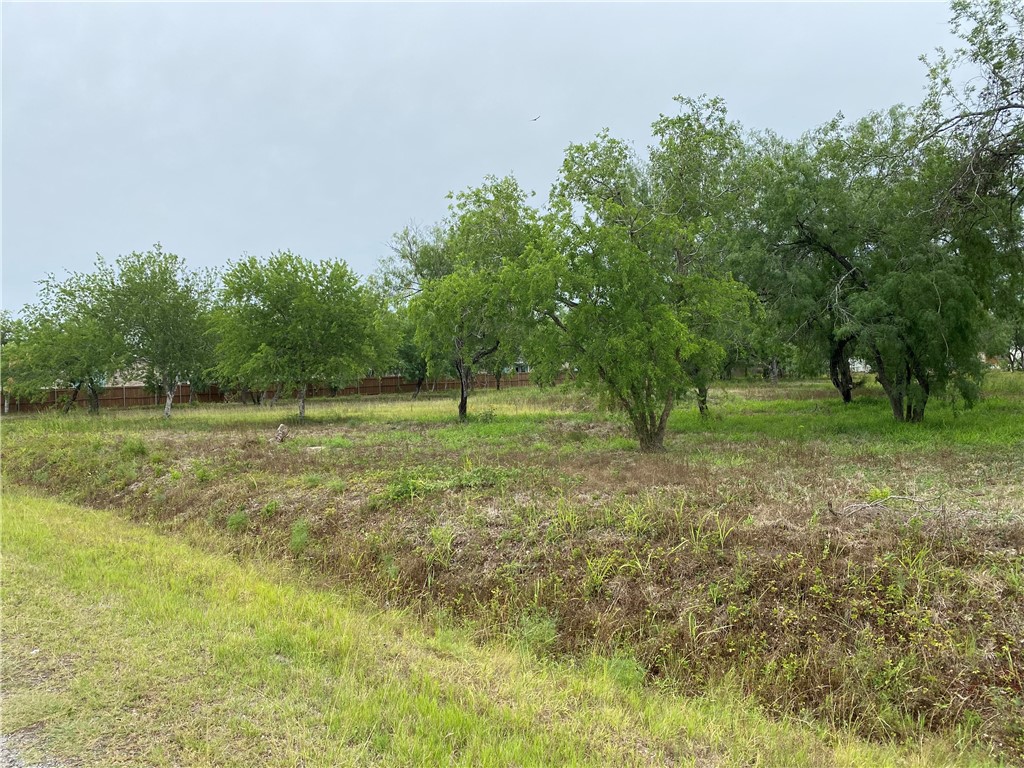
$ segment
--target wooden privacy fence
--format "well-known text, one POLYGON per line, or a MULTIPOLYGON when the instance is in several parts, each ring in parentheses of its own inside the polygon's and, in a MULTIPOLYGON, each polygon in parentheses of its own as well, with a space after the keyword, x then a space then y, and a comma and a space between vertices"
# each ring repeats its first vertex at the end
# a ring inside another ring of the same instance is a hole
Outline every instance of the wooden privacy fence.
MULTIPOLYGON (((357 395, 370 396, 385 394, 415 393, 417 383, 408 381, 399 376, 365 377, 354 385, 342 388, 314 387, 307 393, 307 397, 340 397, 357 395)), ((110 386, 99 396, 100 409, 151 406, 162 406, 165 402, 163 393, 152 391, 141 385, 110 386)), ((23 399, 11 398, 8 405, 10 413, 27 413, 62 407, 72 395, 72 390, 55 388, 48 391, 47 397, 39 402, 30 402, 23 399)), ((195 393, 195 400, 201 403, 220 403, 238 399, 237 390, 221 390, 216 384, 195 393)), ((425 379, 420 392, 458 390, 461 384, 457 378, 425 379)), ((530 382, 530 373, 515 373, 500 377, 501 388, 528 386, 530 382)), ((495 389, 497 383, 495 377, 489 374, 477 374, 472 385, 477 389, 495 389)), ((174 404, 189 403, 192 396, 190 384, 182 384, 175 389, 174 404)), ((79 394, 74 406, 83 409, 88 407, 88 394, 83 390, 79 394)), ((282 392, 282 401, 295 394, 282 392)))

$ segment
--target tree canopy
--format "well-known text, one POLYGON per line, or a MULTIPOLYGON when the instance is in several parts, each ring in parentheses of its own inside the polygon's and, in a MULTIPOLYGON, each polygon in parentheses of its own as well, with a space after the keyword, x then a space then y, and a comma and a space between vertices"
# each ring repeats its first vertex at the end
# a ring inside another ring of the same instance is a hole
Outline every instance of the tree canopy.
POLYGON ((716 100, 682 100, 680 116, 658 120, 654 128, 661 141, 644 160, 626 144, 604 132, 590 143, 570 146, 550 199, 545 241, 529 252, 521 274, 539 325, 529 347, 541 373, 553 378, 565 365, 581 383, 603 394, 626 414, 644 451, 662 448, 666 424, 677 399, 688 389, 697 388, 702 411, 706 406, 707 383, 719 374, 731 323, 749 315, 753 296, 725 270, 723 226, 737 197, 730 184, 731 164, 740 145, 735 127, 727 121, 723 104, 716 100))
POLYGON ((460 381, 459 419, 465 420, 474 371, 486 360, 496 354, 502 346, 515 349, 523 329, 521 303, 506 283, 508 265, 516 263, 537 234, 536 212, 526 203, 527 195, 513 178, 488 177, 482 185, 453 196, 448 218, 426 235, 407 230, 396 237, 394 257, 385 269, 385 282, 408 301, 409 314, 415 327, 415 340, 432 374, 453 367, 460 381))
POLYGON ((215 373, 222 380, 238 383, 250 388, 281 387, 298 390, 298 418, 305 418, 305 393, 310 385, 318 383, 340 386, 365 373, 377 358, 379 347, 376 325, 378 308, 371 293, 359 285, 350 268, 342 261, 313 262, 284 250, 262 261, 251 256, 230 264, 223 276, 223 284, 213 316, 213 326, 217 336, 215 373))
POLYGON ((211 364, 204 354, 209 350, 203 339, 208 327, 208 313, 213 292, 213 274, 190 270, 182 258, 165 250, 158 244, 148 251, 131 253, 116 259, 117 275, 112 296, 113 329, 123 337, 127 347, 131 368, 146 379, 165 390, 164 417, 169 419, 176 386, 200 375, 211 364))
POLYGON ((66 412, 83 389, 87 394, 90 413, 98 413, 99 396, 112 376, 122 371, 128 361, 128 349, 115 321, 116 300, 114 271, 100 259, 92 273, 73 273, 61 282, 51 275, 40 282, 39 301, 27 309, 25 316, 25 337, 19 349, 18 364, 22 392, 32 400, 47 395, 51 386, 71 388, 72 395, 65 404, 66 412))

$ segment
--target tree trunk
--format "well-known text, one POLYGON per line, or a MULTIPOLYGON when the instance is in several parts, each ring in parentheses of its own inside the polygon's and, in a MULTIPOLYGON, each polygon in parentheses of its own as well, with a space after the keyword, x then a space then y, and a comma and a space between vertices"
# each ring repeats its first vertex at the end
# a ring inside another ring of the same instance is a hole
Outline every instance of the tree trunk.
POLYGON ((497 372, 495 375, 496 383, 496 390, 500 392, 501 386, 501 372, 497 372))
POLYGON ((453 364, 459 376, 460 386, 459 421, 464 422, 468 420, 467 405, 468 397, 471 385, 470 377, 471 375, 471 364, 466 361, 463 355, 464 341, 460 338, 455 338, 455 349, 456 353, 453 362, 453 364))
POLYGON ((471 387, 469 366, 465 365, 460 362, 456 364, 456 368, 459 374, 460 384, 459 421, 464 423, 468 418, 467 407, 468 395, 471 387))
POLYGON ((905 382, 901 384, 893 381, 889 375, 881 354, 877 347, 872 344, 872 352, 875 362, 875 369, 876 379, 888 397, 895 421, 901 422, 905 420, 904 404, 905 400, 905 382))
POLYGON ((888 397, 893 415, 896 421, 902 422, 906 420, 906 400, 905 383, 884 382, 881 377, 876 376, 882 386, 888 397))
POLYGON ((697 402, 700 415, 705 418, 709 416, 708 401, 708 386, 697 386, 697 402))
POLYGON ((920 390, 912 392, 908 400, 908 406, 907 421, 918 423, 923 421, 925 409, 930 395, 930 382, 927 371, 921 366, 912 348, 909 351, 908 374, 908 381, 912 372, 920 390))
POLYGON ((669 394, 661 413, 649 412, 634 412, 625 398, 620 398, 621 403, 629 414, 638 438, 640 450, 647 453, 664 451, 664 437, 668 419, 674 405, 674 395, 669 394))
POLYGON ((1008 356, 1008 369, 1011 373, 1015 370, 1024 372, 1024 338, 1019 333, 1015 333, 1010 345, 1008 356))
POLYGON ((416 400, 421 391, 422 386, 425 380, 425 377, 421 377, 416 380, 415 385, 415 390, 412 397, 413 400, 416 400))
POLYGON ((842 339, 834 342, 830 357, 830 376, 833 384, 839 391, 845 404, 852 402, 853 379, 848 357, 845 351, 850 339, 842 339))
POLYGON ((780 369, 777 357, 772 357, 769 366, 769 375, 771 386, 778 386, 780 375, 780 369))
POLYGON ((8 414, 10 411, 10 395, 4 392, 3 401, 3 410, 4 414, 8 414))
POLYGON ((77 400, 82 384, 80 382, 73 387, 71 396, 64 405, 62 411, 65 414, 69 413, 77 400))
POLYGON ((919 423, 923 421, 926 403, 922 403, 908 402, 906 408, 906 416, 905 421, 913 423, 919 423))
POLYGON ((89 382, 87 385, 87 391, 89 403, 88 411, 92 415, 98 415, 100 407, 99 398, 99 393, 98 388, 95 383, 89 382))
POLYGON ((650 453, 664 451, 663 441, 664 437, 664 433, 653 432, 649 430, 645 430, 638 433, 640 452, 650 453))
POLYGON ((198 402, 198 395, 195 387, 190 384, 189 405, 192 406, 196 405, 198 402))
POLYGON ((298 391, 299 401, 299 420, 302 421, 305 417, 305 405, 307 386, 305 383, 300 386, 298 391))
POLYGON ((175 392, 175 387, 173 382, 165 383, 166 398, 163 414, 163 419, 169 419, 171 415, 172 405, 175 392))
MULTIPOLYGON (((283 388, 283 384, 278 383, 275 388, 274 393, 269 402, 267 403, 268 407, 274 407, 277 403, 281 394, 283 388)), ((303 398, 305 393, 303 391, 303 398)))

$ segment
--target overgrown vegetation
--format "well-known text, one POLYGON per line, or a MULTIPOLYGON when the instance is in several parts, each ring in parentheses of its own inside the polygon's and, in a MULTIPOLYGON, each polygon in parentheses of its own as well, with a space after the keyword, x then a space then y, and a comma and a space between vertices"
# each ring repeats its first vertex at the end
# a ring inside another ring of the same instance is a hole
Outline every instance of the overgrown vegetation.
MULTIPOLYGON (((647 157, 607 133, 569 147, 544 213, 511 176, 453 194, 448 217, 431 230, 397 235, 394 258, 364 287, 342 261, 315 264, 288 252, 236 262, 217 282, 159 247, 42 286, 42 300, 18 320, 0 312, 2 391, 38 399, 55 383, 86 390, 96 415, 99 390, 115 375, 138 377, 165 392, 168 418, 176 384, 217 378, 256 404, 295 386, 300 408, 281 431, 278 411, 227 406, 184 410, 175 423, 155 423, 149 413, 4 420, 3 468, 10 480, 80 502, 116 508, 171 532, 228 543, 236 552, 292 561, 324 584, 355 584, 381 601, 472 624, 478 636, 509 639, 547 658, 604 655, 628 675, 689 695, 735 685, 770 712, 848 728, 871 739, 905 741, 933 734, 1006 761, 1024 761, 1024 389, 1019 375, 989 375, 993 351, 1010 370, 1020 365, 1024 254, 1020 180, 1024 155, 1024 0, 954 1, 951 26, 965 45, 931 64, 927 101, 847 121, 840 117, 794 141, 748 131, 730 120, 722 100, 679 98, 680 114, 656 119, 647 157), (462 381, 455 424, 448 398, 317 403, 305 419, 307 384, 338 386, 367 369, 404 371, 420 384, 429 373, 456 372, 462 381), (466 408, 474 369, 501 372, 520 360, 535 366, 536 380, 579 388, 483 395, 471 421, 466 408), (710 390, 738 367, 761 369, 772 386, 733 384, 710 390), (821 381, 778 383, 782 370, 829 376, 838 396, 821 381), (855 360, 871 370, 857 381, 855 360)), ((388 756, 394 724, 385 733, 361 733, 369 754, 388 756)), ((301 640, 279 632, 274 647, 292 648, 301 640)), ((462 743, 459 760, 479 754, 462 743)))
POLYGON ((319 580, 355 584, 385 602, 472 622, 479 635, 520 641, 546 657, 597 652, 636 659, 649 682, 692 695, 731 681, 773 713, 806 716, 876 739, 902 741, 933 732, 1013 761, 1024 758, 1022 678, 1024 659, 1024 492, 1024 395, 1016 374, 992 377, 977 408, 964 412, 953 403, 934 403, 923 426, 893 422, 883 392, 871 386, 849 406, 830 394, 827 382, 733 386, 712 398, 714 417, 701 417, 695 407, 673 413, 663 454, 639 454, 623 414, 601 413, 575 390, 523 390, 478 395, 488 418, 453 424, 450 398, 318 401, 284 444, 270 442, 281 413, 238 406, 184 408, 175 423, 155 423, 145 411, 78 419, 47 416, 6 420, 2 462, 8 478, 85 502, 112 506, 171 531, 227 538, 234 550, 294 560, 319 580))
MULTIPOLYGON (((720 686, 698 699, 642 686, 643 673, 628 656, 586 656, 570 663, 538 662, 524 643, 539 644, 551 636, 550 622, 539 615, 524 617, 514 641, 481 646, 440 614, 424 625, 399 611, 378 609, 354 595, 311 590, 272 562, 239 563, 221 554, 208 555, 106 514, 7 491, 3 534, 5 605, 3 631, 4 729, 25 757, 78 765, 446 765, 670 765, 861 766, 993 765, 990 761, 934 739, 900 747, 881 747, 794 721, 778 723, 761 716, 734 684, 720 686)), ((221 548, 209 531, 201 531, 206 547, 221 548)))

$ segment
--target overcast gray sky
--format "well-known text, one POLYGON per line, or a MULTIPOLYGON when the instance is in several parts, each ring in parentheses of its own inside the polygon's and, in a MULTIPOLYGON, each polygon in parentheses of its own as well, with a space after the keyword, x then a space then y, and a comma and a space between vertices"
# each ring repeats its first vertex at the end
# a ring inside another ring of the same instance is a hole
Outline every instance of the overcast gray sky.
POLYGON ((590 140, 602 127, 644 148, 657 115, 674 112, 673 95, 722 95, 734 117, 750 128, 770 128, 794 137, 842 112, 849 117, 923 97, 926 70, 917 57, 942 45, 952 48, 946 3, 408 4, 2 3, 2 304, 15 311, 35 298, 35 282, 48 273, 90 269, 97 252, 107 259, 160 242, 195 266, 218 266, 245 253, 258 256, 286 248, 312 259, 343 258, 361 275, 373 272, 392 235, 410 222, 430 225, 446 213, 445 193, 480 183, 486 174, 513 174, 543 201, 569 143, 590 140))

